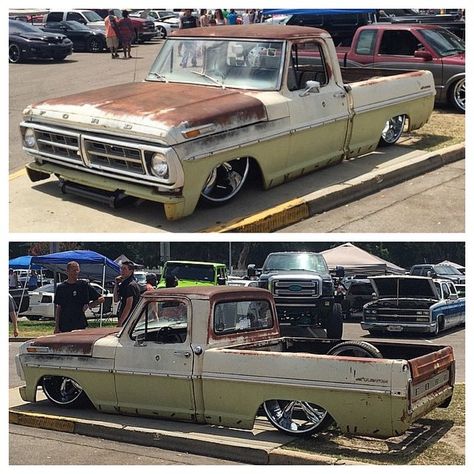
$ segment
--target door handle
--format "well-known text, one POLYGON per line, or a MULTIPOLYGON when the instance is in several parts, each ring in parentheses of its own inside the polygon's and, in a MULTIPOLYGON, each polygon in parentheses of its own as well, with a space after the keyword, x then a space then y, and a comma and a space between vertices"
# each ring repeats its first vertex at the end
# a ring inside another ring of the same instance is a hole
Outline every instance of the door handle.
POLYGON ((337 92, 333 94, 333 97, 336 98, 344 98, 346 97, 346 93, 344 92, 337 92))
POLYGON ((189 351, 174 351, 174 353, 175 355, 187 358, 190 358, 191 356, 191 352, 189 351))

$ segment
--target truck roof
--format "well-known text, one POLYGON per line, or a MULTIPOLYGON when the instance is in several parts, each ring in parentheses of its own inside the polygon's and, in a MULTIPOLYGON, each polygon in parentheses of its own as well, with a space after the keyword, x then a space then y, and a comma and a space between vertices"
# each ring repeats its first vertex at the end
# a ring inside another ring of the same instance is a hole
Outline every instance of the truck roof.
POLYGON ((224 37, 237 38, 283 40, 305 39, 311 37, 330 36, 326 31, 318 28, 299 26, 287 25, 268 25, 254 24, 252 25, 239 25, 238 27, 234 25, 214 27, 206 27, 183 29, 174 32, 169 36, 190 37, 224 37))
POLYGON ((261 288, 245 287, 219 286, 194 286, 192 287, 185 287, 163 288, 149 291, 143 294, 146 296, 153 296, 192 297, 197 297, 203 299, 236 299, 234 298, 242 299, 251 298, 268 299, 272 298, 271 293, 267 290, 261 288))
POLYGON ((358 31, 370 29, 395 30, 411 30, 415 29, 417 30, 421 29, 426 30, 434 30, 445 29, 438 25, 422 23, 379 23, 377 24, 372 24, 363 26, 358 29, 358 31))
POLYGON ((166 264, 189 264, 204 265, 221 266, 225 267, 226 265, 222 263, 211 262, 203 261, 196 261, 176 260, 169 260, 164 263, 166 264))

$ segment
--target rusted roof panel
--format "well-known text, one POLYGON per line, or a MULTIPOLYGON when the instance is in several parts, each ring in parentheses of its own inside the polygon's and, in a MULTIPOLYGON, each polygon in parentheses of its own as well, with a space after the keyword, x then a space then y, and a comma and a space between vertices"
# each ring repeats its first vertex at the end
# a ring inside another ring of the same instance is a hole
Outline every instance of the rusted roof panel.
POLYGON ((310 27, 260 24, 255 24, 251 25, 235 25, 184 29, 173 32, 170 36, 175 37, 219 37, 255 39, 282 40, 304 39, 310 37, 315 37, 329 34, 324 30, 310 27))

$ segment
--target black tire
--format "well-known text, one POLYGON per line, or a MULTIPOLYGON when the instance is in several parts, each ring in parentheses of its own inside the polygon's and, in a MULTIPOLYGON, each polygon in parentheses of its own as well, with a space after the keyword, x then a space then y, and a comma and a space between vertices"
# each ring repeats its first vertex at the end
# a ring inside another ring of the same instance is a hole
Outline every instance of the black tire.
POLYGON ((21 62, 22 58, 21 49, 16 43, 11 43, 9 46, 9 62, 12 63, 17 63, 21 62))
POLYGON ((201 192, 201 198, 206 204, 214 206, 224 204, 234 198, 241 190, 247 179, 250 167, 250 158, 244 157, 220 164, 212 170, 201 192))
POLYGON ((406 119, 406 115, 399 115, 394 117, 393 117, 387 121, 383 130, 381 137, 379 141, 379 146, 383 147, 390 146, 394 144, 398 141, 402 134, 404 129, 406 119))
POLYGON ((165 28, 162 26, 158 26, 156 29, 158 38, 160 39, 164 39, 167 37, 167 33, 166 28, 165 28))
POLYGON ((382 354, 376 347, 369 343, 364 341, 346 341, 332 347, 327 353, 327 355, 344 356, 360 357, 375 358, 383 358, 382 354))
POLYGON ((263 408, 266 416, 272 425, 280 431, 293 436, 303 437, 307 437, 322 431, 331 425, 334 421, 327 411, 315 404, 303 401, 291 400, 269 400, 263 403, 263 408))
POLYGON ((440 332, 444 330, 444 317, 445 316, 442 315, 438 316, 436 322, 436 326, 435 331, 431 334, 435 337, 438 336, 440 332))
POLYGON ((462 78, 450 87, 448 95, 448 99, 451 105, 455 107, 458 112, 465 113, 465 78, 462 78))
POLYGON ((37 321, 41 319, 41 316, 35 315, 28 315, 26 316, 28 320, 33 321, 37 321))
POLYGON ((326 328, 327 337, 331 339, 341 339, 343 332, 343 314, 342 305, 339 303, 334 303, 333 306, 332 314, 327 320, 325 330, 326 328))
POLYGON ((97 37, 93 36, 91 37, 90 37, 87 43, 87 51, 93 53, 102 52, 105 46, 103 40, 97 37))
POLYGON ((42 380, 43 391, 48 399, 54 404, 58 406, 70 408, 83 406, 90 403, 90 401, 80 385, 72 379, 62 376, 44 376, 42 380))

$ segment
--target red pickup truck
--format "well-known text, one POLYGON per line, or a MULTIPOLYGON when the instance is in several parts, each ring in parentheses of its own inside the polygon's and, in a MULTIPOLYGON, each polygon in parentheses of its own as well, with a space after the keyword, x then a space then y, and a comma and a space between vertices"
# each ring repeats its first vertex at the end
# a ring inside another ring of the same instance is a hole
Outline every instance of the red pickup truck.
POLYGON ((454 106, 460 112, 465 113, 465 44, 461 39, 446 29, 437 25, 419 24, 374 24, 358 28, 356 32, 350 47, 338 47, 337 51, 340 64, 344 67, 365 67, 385 69, 428 70, 433 73, 436 89, 436 101, 454 106))

